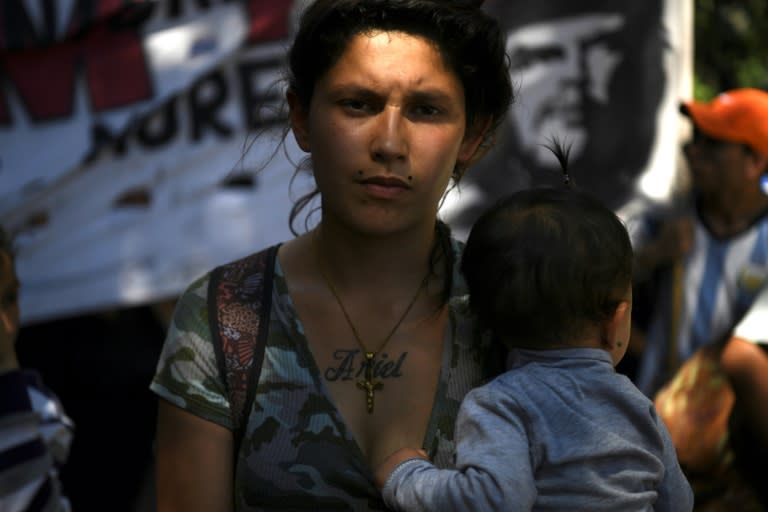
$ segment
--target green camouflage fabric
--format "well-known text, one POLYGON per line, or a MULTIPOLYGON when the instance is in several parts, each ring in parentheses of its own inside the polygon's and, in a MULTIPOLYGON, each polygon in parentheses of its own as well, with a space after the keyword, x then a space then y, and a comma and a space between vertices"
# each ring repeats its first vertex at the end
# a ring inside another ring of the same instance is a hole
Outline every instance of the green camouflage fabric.
MULTIPOLYGON (((362 453, 335 407, 309 349, 278 262, 276 266, 269 336, 255 398, 237 460, 235 482, 235 512, 320 510, 325 511, 366 511, 387 510, 373 482, 373 475, 362 453)), ((231 429, 232 423, 225 385, 219 373, 208 323, 206 302, 208 279, 207 274, 192 284, 179 299, 151 387, 157 395, 198 416, 231 429)), ((464 284, 456 271, 453 298, 449 305, 450 328, 446 330, 441 375, 423 447, 439 467, 451 467, 454 454, 453 429, 461 399, 471 389, 500 372, 502 360, 490 347, 488 340, 477 333, 469 315, 464 284)), ((453 246, 458 255, 461 248, 457 241, 453 246)))

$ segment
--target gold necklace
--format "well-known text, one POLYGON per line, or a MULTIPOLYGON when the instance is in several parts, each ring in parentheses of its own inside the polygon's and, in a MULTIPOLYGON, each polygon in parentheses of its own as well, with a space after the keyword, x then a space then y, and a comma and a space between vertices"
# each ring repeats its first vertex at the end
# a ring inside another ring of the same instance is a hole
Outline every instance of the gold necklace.
POLYGON ((312 240, 312 246, 319 272, 328 288, 334 297, 345 319, 351 330, 356 341, 363 351, 365 359, 365 378, 357 381, 357 387, 365 391, 367 412, 372 414, 374 407, 374 392, 383 389, 383 381, 373 381, 374 358, 385 347, 412 309, 421 293, 428 283, 430 273, 428 272, 420 283, 414 295, 403 313, 380 344, 376 350, 372 351, 365 346, 340 297, 330 278, 325 272, 317 248, 317 230, 312 240))

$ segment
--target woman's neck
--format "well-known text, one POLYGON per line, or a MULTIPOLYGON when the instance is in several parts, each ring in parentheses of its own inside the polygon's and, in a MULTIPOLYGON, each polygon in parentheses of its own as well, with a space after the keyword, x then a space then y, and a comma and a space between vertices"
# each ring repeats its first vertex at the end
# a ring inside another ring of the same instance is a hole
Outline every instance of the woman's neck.
POLYGON ((391 283, 392 280, 409 282, 414 279, 421 279, 429 269, 434 247, 437 242, 435 228, 399 232, 384 236, 378 235, 361 235, 339 227, 330 223, 322 223, 308 234, 315 256, 329 274, 342 286, 348 281, 357 281, 363 278, 370 284, 374 282, 391 283))

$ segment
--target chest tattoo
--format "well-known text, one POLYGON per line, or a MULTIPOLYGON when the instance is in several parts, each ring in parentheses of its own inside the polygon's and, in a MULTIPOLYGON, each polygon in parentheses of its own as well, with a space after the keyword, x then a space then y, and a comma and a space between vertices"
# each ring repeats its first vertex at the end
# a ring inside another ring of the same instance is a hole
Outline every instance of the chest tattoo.
POLYGON ((390 358, 389 354, 385 353, 376 354, 375 358, 368 362, 360 349, 339 349, 334 352, 333 359, 337 363, 326 368, 324 374, 325 379, 329 381, 345 381, 362 378, 370 366, 371 377, 381 379, 402 377, 402 366, 407 358, 408 352, 403 352, 396 358, 390 358))

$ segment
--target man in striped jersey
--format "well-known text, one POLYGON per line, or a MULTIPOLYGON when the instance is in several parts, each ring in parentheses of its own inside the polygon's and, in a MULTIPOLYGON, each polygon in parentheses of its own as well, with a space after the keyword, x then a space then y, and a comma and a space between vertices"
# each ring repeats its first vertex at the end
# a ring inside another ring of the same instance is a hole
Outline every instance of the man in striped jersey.
POLYGON ((691 178, 690 200, 675 204, 671 212, 647 211, 626 219, 636 253, 637 278, 653 278, 656 286, 652 301, 646 301, 650 313, 635 379, 637 386, 652 397, 679 366, 699 348, 712 344, 724 346, 721 361, 732 382, 740 409, 748 415, 752 426, 768 445, 768 335, 768 93, 757 89, 742 88, 724 92, 709 102, 682 102, 680 111, 693 122, 693 138, 683 147, 691 178))
POLYGON ((61 486, 58 476, 58 469, 67 457, 73 434, 73 424, 65 414, 57 397, 44 386, 38 374, 32 370, 20 368, 14 345, 19 325, 18 292, 19 283, 16 275, 14 259, 9 238, 0 227, 0 510, 4 512, 49 511, 64 512, 70 510, 70 504, 62 494, 61 486))

